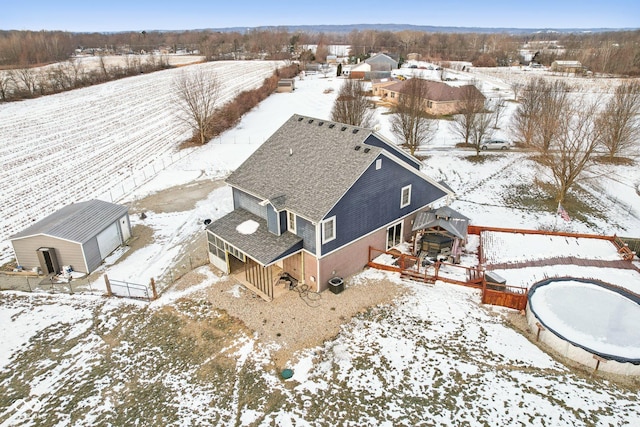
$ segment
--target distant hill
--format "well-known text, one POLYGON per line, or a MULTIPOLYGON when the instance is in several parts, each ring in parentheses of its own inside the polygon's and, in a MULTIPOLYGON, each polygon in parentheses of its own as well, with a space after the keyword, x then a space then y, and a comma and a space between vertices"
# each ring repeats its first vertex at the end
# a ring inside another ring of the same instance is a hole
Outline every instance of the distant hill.
POLYGON ((520 34, 549 33, 580 33, 599 32, 622 31, 635 30, 638 28, 511 28, 493 27, 489 28, 479 27, 428 26, 401 24, 351 24, 347 25, 292 25, 249 27, 239 27, 213 28, 208 30, 224 32, 239 32, 243 33, 252 30, 260 30, 282 28, 286 29, 290 32, 321 33, 348 33, 354 30, 362 31, 367 30, 387 31, 396 32, 408 30, 410 31, 429 32, 456 33, 497 33, 520 34))

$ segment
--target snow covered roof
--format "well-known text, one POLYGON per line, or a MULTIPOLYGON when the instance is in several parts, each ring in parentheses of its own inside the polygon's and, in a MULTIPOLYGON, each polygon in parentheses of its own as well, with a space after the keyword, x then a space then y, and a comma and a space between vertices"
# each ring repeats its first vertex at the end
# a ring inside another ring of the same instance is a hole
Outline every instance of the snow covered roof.
POLYGON ((9 238, 13 240, 41 234, 81 243, 88 241, 127 213, 129 208, 123 205, 115 204, 96 199, 68 205, 35 223, 22 231, 9 238))
POLYGON ((237 209, 208 225, 207 229, 244 253, 249 254, 255 260, 265 266, 269 265, 284 257, 302 249, 303 239, 288 231, 278 236, 268 231, 268 227, 265 220, 243 209, 237 209))

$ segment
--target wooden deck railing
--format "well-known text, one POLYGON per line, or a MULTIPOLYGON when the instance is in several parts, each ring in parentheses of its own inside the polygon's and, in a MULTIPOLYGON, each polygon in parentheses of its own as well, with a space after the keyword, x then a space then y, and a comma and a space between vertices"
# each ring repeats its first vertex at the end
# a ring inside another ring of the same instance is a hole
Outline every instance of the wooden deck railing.
POLYGON ((617 249, 619 254, 623 257, 623 259, 628 261, 632 261, 636 253, 630 249, 627 243, 626 243, 615 234, 613 237, 613 242, 617 249))
POLYGON ((483 280, 482 287, 482 303, 487 304, 507 307, 519 310, 523 310, 526 308, 527 302, 528 289, 527 288, 494 283, 483 280))

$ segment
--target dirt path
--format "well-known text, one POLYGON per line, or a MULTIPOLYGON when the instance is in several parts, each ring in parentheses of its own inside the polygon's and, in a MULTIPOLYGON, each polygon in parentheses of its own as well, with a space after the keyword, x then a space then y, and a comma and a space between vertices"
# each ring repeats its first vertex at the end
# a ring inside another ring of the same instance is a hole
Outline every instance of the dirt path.
POLYGON ((147 211, 152 211, 158 213, 179 212, 194 209, 197 202, 206 198, 212 191, 225 185, 223 180, 218 179, 214 180, 199 180, 186 184, 172 187, 153 194, 134 202, 130 206, 130 211, 134 214, 138 214, 147 211))

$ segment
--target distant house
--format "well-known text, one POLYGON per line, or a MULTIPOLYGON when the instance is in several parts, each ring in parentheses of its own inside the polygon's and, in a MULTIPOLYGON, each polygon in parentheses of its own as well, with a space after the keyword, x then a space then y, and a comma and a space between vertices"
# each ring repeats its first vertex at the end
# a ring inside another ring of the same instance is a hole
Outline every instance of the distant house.
POLYGON ((362 62, 352 67, 350 73, 350 78, 357 79, 371 80, 375 79, 388 78, 391 76, 391 71, 398 68, 398 63, 396 60, 385 54, 380 53, 374 55, 362 62))
MULTIPOLYGON (((426 101, 425 111, 430 114, 437 115, 444 115, 455 114, 459 112, 462 104, 462 100, 466 98, 468 90, 474 92, 474 96, 484 99, 484 95, 473 85, 455 86, 451 86, 443 82, 432 81, 428 80, 421 80, 422 84, 427 86, 428 99, 426 101)), ((409 80, 397 81, 392 84, 385 82, 373 83, 373 95, 380 96, 381 100, 393 104, 397 104, 400 96, 404 91, 409 80)))
POLYGON ((550 69, 550 71, 556 72, 569 73, 577 73, 582 71, 583 67, 580 61, 562 60, 557 60, 552 62, 550 69))
POLYGON ((280 93, 287 92, 293 92, 295 89, 295 79, 280 79, 278 82, 276 92, 280 93))
POLYGON ((372 87, 372 92, 373 96, 377 96, 382 97, 383 95, 383 89, 390 86, 396 84, 402 80, 391 78, 384 78, 382 79, 375 79, 371 81, 372 87))
POLYGON ((383 53, 379 53, 373 55, 364 61, 371 66, 371 71, 391 71, 398 68, 398 61, 383 53))
POLYGON ((417 213, 449 198, 454 194, 448 187, 431 179, 420 171, 421 163, 372 130, 294 114, 226 180, 233 193, 234 211, 207 226, 209 257, 212 264, 228 274, 232 274, 265 299, 272 299, 280 278, 286 276, 314 291, 327 290, 329 280, 336 276, 344 277, 360 271, 369 261, 369 246, 384 250, 397 246, 410 238, 412 222, 417 213))
POLYGON ((91 200, 66 206, 35 223, 22 231, 10 237, 18 265, 29 270, 39 267, 46 274, 58 274, 63 265, 69 265, 76 271, 87 273, 94 271, 108 255, 131 237, 131 231, 127 207, 99 200, 91 200))

